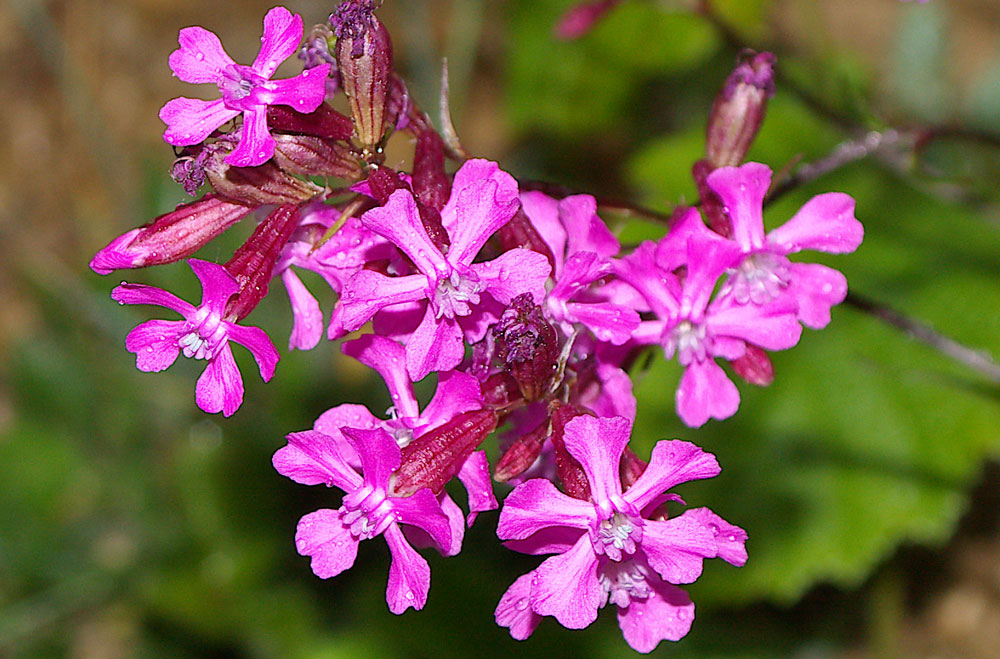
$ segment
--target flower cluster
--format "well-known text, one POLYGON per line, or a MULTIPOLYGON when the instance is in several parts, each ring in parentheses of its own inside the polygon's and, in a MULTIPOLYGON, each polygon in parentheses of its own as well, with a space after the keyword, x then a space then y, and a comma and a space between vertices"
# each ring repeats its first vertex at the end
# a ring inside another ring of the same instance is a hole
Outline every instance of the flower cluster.
POLYGON ((740 396, 722 364, 753 384, 767 385, 774 376, 767 352, 794 347, 804 326, 821 329, 846 293, 845 277, 826 266, 791 261, 798 251, 850 252, 863 238, 850 197, 835 192, 813 198, 786 223, 766 233, 761 215, 772 171, 758 162, 741 164, 773 92, 773 56, 764 52, 738 64, 711 111, 705 157, 692 170, 702 196, 700 207, 678 209, 662 239, 624 249, 588 194, 553 196, 520 183, 495 162, 467 157, 460 145, 437 134, 392 67, 392 44, 370 1, 347 0, 303 41, 303 19, 278 6, 267 13, 259 55, 250 67, 233 63, 213 33, 198 27, 184 28, 169 66, 184 82, 217 84, 221 100, 173 99, 162 108, 166 141, 182 148, 171 172, 190 195, 208 184, 213 190, 117 238, 95 255, 90 266, 99 274, 184 260, 244 217, 258 220, 253 233, 224 265, 188 259, 205 292, 198 308, 161 289, 123 282, 111 295, 121 303, 165 305, 184 320, 144 322, 125 340, 141 371, 163 371, 181 354, 208 362, 196 388, 196 403, 206 412, 236 413, 245 390, 228 341, 248 347, 266 382, 275 370, 279 355, 263 330, 241 324, 280 277, 291 303, 290 349, 308 350, 326 338, 343 341, 341 351, 380 374, 392 405, 382 416, 354 403, 339 403, 319 416, 311 430, 291 433, 272 461, 277 471, 301 484, 334 486, 344 492, 339 507, 309 513, 299 521, 294 543, 322 579, 351 568, 361 541, 384 535, 392 556, 386 599, 394 614, 425 605, 430 585, 430 565, 414 548, 432 547, 446 557, 460 552, 465 529, 482 513, 498 508, 493 482, 515 484, 500 512, 497 534, 513 551, 553 555, 509 587, 496 610, 496 621, 522 640, 548 615, 570 629, 588 626, 608 601, 616 605, 623 634, 642 653, 687 634, 695 607, 679 585, 697 580, 706 557, 744 564, 746 533, 702 507, 671 517, 670 507, 683 501, 667 491, 688 480, 714 477, 720 470, 713 456, 682 440, 660 441, 647 463, 628 447, 636 411, 629 370, 656 345, 685 370, 675 396, 679 418, 692 428, 736 413, 740 396), (383 146, 394 132, 415 140, 412 171, 398 172, 383 163, 383 146), (296 272, 316 272, 337 296, 328 316, 296 272), (307 69, 287 80, 271 80, 277 66, 298 50, 307 69), (422 410, 412 384, 433 374, 438 388, 422 410), (457 477, 468 494, 464 512, 444 488, 457 477), (496 434, 501 456, 491 468, 482 445, 496 434), (350 116, 335 111, 328 101, 345 94, 350 116))

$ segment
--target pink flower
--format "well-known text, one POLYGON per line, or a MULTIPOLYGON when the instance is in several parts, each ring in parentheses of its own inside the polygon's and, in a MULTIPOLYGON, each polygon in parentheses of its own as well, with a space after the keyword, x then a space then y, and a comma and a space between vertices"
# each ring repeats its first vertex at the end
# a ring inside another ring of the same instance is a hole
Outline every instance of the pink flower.
POLYGON ((846 194, 834 192, 814 196, 786 223, 765 234, 762 215, 763 200, 771 183, 771 169, 765 165, 751 162, 738 167, 723 167, 712 172, 707 178, 707 185, 721 198, 732 223, 733 239, 740 248, 743 256, 731 273, 721 293, 731 292, 738 304, 765 304, 782 297, 792 298, 797 307, 797 317, 806 326, 820 330, 830 322, 830 308, 846 298, 847 280, 840 272, 822 265, 789 262, 787 255, 803 250, 814 250, 829 253, 846 253, 855 251, 863 239, 863 226, 854 216, 855 201, 846 194))
POLYGON ((431 372, 456 368, 464 356, 466 337, 471 344, 481 339, 486 330, 486 323, 480 322, 467 338, 459 320, 481 311, 481 304, 489 300, 505 305, 520 293, 529 292, 537 299, 543 299, 550 267, 545 256, 526 249, 511 249, 492 261, 473 263, 481 248, 494 233, 508 222, 518 209, 517 182, 494 163, 483 160, 468 160, 456 173, 451 195, 441 212, 441 220, 450 240, 446 255, 432 241, 421 219, 412 193, 404 188, 394 191, 384 206, 372 209, 362 216, 363 225, 393 243, 411 259, 419 273, 391 278, 371 270, 361 270, 347 282, 331 322, 331 332, 355 331, 387 307, 425 303, 421 321, 406 344, 406 364, 410 378, 417 382, 431 372))
POLYGON ((275 453, 272 463, 278 472, 302 484, 336 486, 346 492, 338 510, 322 509, 304 516, 298 524, 295 540, 299 554, 312 556, 311 566, 314 573, 324 579, 336 576, 354 564, 361 541, 383 535, 390 549, 391 561, 386 597, 391 612, 400 614, 410 607, 419 610, 425 605, 430 585, 430 569, 427 561, 416 552, 404 536, 401 525, 411 526, 423 532, 440 548, 447 548, 452 544, 449 520, 434 495, 425 488, 408 497, 390 496, 390 479, 402 460, 400 450, 392 437, 382 429, 364 430, 345 428, 343 434, 360 459, 361 473, 342 454, 340 442, 319 432, 311 431, 289 434, 287 445, 275 453))
POLYGON ((203 301, 197 308, 162 289, 141 284, 124 283, 112 290, 112 298, 122 304, 149 304, 167 307, 185 317, 180 321, 150 320, 134 328, 126 338, 126 349, 136 354, 137 368, 145 372, 159 372, 169 367, 182 351, 186 357, 205 360, 209 363, 196 384, 196 402, 201 409, 210 413, 222 412, 226 417, 231 415, 241 406, 244 390, 241 375, 233 357, 228 341, 235 341, 250 350, 258 365, 261 376, 266 383, 272 376, 280 356, 265 332, 258 328, 238 325, 226 316, 227 301, 239 291, 239 284, 222 265, 191 258, 188 262, 203 285, 203 301))
POLYGON ((589 626, 608 601, 618 606, 619 623, 627 642, 639 652, 650 652, 662 639, 677 640, 686 635, 694 617, 694 607, 687 595, 673 584, 693 583, 701 574, 703 558, 720 557, 736 566, 746 563, 746 533, 704 508, 689 510, 675 518, 663 519, 654 512, 664 502, 681 500, 665 490, 685 481, 714 477, 720 470, 714 456, 689 443, 677 440, 657 442, 644 473, 623 493, 619 472, 622 455, 629 440, 630 424, 626 419, 579 416, 565 426, 564 440, 567 451, 582 465, 591 491, 590 502, 563 495, 549 480, 533 479, 518 486, 505 500, 496 532, 509 548, 528 554, 554 554, 533 571, 517 580, 502 598, 496 612, 497 623, 510 628, 513 637, 522 639, 531 634, 542 616, 553 616, 565 627, 577 629, 589 626))
POLYGON ((271 81, 271 77, 282 62, 296 52, 303 35, 303 22, 300 15, 293 15, 283 7, 274 7, 264 17, 264 29, 259 53, 251 66, 237 65, 226 52, 215 34, 198 26, 181 29, 179 36, 180 48, 170 55, 169 64, 175 75, 187 83, 215 83, 223 96, 220 100, 208 101, 183 97, 172 99, 160 110, 159 117, 168 125, 163 137, 168 143, 179 146, 199 144, 218 128, 242 113, 243 119, 237 148, 224 159, 233 166, 244 167, 260 165, 273 156, 275 143, 267 127, 267 105, 287 105, 300 112, 308 113, 317 109, 324 99, 330 64, 324 64, 304 71, 295 78, 271 81))

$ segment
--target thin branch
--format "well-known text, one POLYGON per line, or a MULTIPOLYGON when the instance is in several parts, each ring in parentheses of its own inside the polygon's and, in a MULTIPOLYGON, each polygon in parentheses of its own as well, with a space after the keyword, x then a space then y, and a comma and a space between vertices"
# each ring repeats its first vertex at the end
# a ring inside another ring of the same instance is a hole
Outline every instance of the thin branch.
POLYGON ((1000 385, 1000 366, 987 352, 974 349, 938 332, 926 324, 887 306, 855 293, 848 293, 845 303, 894 327, 952 359, 980 373, 1000 385))

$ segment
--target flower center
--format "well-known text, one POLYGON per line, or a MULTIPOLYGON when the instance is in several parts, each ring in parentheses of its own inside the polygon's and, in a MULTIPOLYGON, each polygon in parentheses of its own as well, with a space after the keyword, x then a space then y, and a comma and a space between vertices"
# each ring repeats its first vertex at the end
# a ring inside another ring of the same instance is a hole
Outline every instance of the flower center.
POLYGON ((225 105, 228 109, 243 111, 250 109, 258 104, 248 99, 256 87, 264 83, 266 79, 258 74, 250 67, 242 65, 235 64, 226 66, 222 71, 217 84, 222 96, 225 105))
POLYGON ((647 599, 651 594, 651 589, 646 580, 646 573, 643 567, 633 559, 621 562, 607 562, 599 572, 599 582, 603 591, 607 594, 609 601, 619 607, 627 607, 633 599, 647 599))
POLYGON ((674 327, 669 340, 673 345, 681 365, 686 366, 695 361, 701 362, 707 358, 712 345, 712 339, 707 335, 705 325, 697 324, 684 320, 674 327))
POLYGON ((619 512, 614 512, 611 517, 601 521, 597 530, 597 540, 594 544, 595 552, 599 554, 603 553, 613 561, 621 561, 624 553, 630 555, 635 553, 637 546, 637 542, 641 542, 642 536, 641 523, 634 520, 629 516, 619 512))
POLYGON ((178 344, 184 355, 189 358, 209 360, 213 359, 228 339, 228 332, 220 314, 214 313, 207 307, 201 307, 188 321, 188 332, 178 340, 178 344))
POLYGON ((436 310, 436 317, 453 318, 457 316, 468 316, 471 312, 471 305, 479 304, 480 298, 479 293, 480 287, 479 282, 474 273, 470 271, 464 275, 453 269, 450 276, 441 280, 434 292, 432 301, 436 310))
POLYGON ((342 515, 342 522, 349 527, 352 535, 360 540, 366 540, 381 534, 394 519, 392 504, 383 489, 365 486, 359 490, 345 496, 339 511, 342 515))
POLYGON ((751 302, 755 304, 764 304, 776 298, 789 283, 788 258, 769 252, 759 252, 746 256, 738 268, 731 271, 725 288, 731 290, 734 298, 740 304, 751 302))

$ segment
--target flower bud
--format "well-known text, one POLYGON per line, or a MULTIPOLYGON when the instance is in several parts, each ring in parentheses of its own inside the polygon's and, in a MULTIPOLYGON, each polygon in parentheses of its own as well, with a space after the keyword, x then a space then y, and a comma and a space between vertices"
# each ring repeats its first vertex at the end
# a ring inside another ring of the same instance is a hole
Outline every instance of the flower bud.
MULTIPOLYGON (((707 185, 707 177, 714 169, 707 160, 703 159, 695 162, 692 168, 692 175, 696 184, 700 199, 699 208, 711 229, 717 233, 727 238, 733 236, 732 224, 725 207, 718 195, 707 185)), ((677 211, 684 211, 687 207, 678 207, 671 220, 682 217, 677 211)))
POLYGON ((494 473, 494 481, 505 482, 521 474, 534 464, 540 454, 545 441, 549 434, 550 428, 550 422, 547 417, 539 425, 516 438, 509 446, 495 466, 494 473))
POLYGON ((361 146, 371 153, 381 141, 385 130, 385 119, 392 66, 392 45, 388 32, 374 14, 372 0, 348 0, 339 6, 331 19, 337 38, 335 52, 341 76, 341 83, 349 101, 354 122, 355 133, 361 146))
POLYGON ((291 173, 306 176, 333 177, 356 181, 362 177, 362 168, 357 156, 346 143, 307 135, 292 135, 274 134, 276 146, 274 156, 275 162, 281 169, 291 173))
POLYGON ((484 403, 497 410, 503 409, 522 399, 522 395, 515 380, 506 371, 490 375, 482 385, 484 403))
POLYGON ((353 133, 353 121, 348 117, 333 109, 323 102, 313 113, 301 113, 285 106, 273 105, 268 107, 268 125, 273 131, 294 133, 308 135, 327 139, 346 140, 350 138, 353 133))
POLYGON ((707 127, 706 156, 713 169, 741 164, 760 127, 764 117, 768 98, 774 95, 774 65, 777 58, 770 52, 753 53, 749 51, 745 59, 741 61, 727 79, 724 87, 713 103, 707 127))
POLYGON ((209 194, 194 202, 180 205, 174 210, 158 217, 151 223, 121 235, 95 254, 90 263, 90 268, 100 275, 106 275, 117 269, 127 269, 166 264, 188 257, 252 211, 252 207, 226 199, 216 194, 209 194))
POLYGON ((333 97, 340 88, 340 78, 336 60, 329 49, 334 37, 329 25, 315 25, 306 37, 298 55, 299 59, 303 61, 303 69, 311 69, 324 64, 331 64, 329 76, 326 82, 326 94, 327 98, 333 97))
POLYGON ((746 381, 757 386, 768 386, 774 381, 774 367, 765 350, 753 344, 747 344, 745 354, 730 362, 735 372, 746 381))
POLYGON ((555 28, 555 37, 564 40, 574 40, 586 35, 608 12, 621 2, 621 0, 590 0, 592 1, 578 3, 569 9, 558 22, 555 28))
POLYGON ((227 149, 219 148, 206 160, 205 169, 207 177, 215 190, 228 199, 254 206, 305 202, 322 194, 324 189, 310 182, 291 175, 283 171, 270 161, 256 167, 234 167, 224 161, 227 149))
POLYGON ((412 185, 415 197, 426 206, 440 213, 450 198, 451 192, 451 183, 445 171, 445 157, 444 150, 445 146, 439 135, 434 131, 429 130, 422 132, 417 141, 414 156, 412 185))
POLYGON ((631 449, 626 446, 623 453, 620 468, 620 475, 623 489, 627 489, 638 480, 649 464, 637 456, 631 449))
POLYGON ((267 294, 274 267, 291 235, 298 227, 301 220, 300 207, 295 204, 286 204, 275 209, 256 228, 253 233, 224 266, 240 285, 240 291, 228 301, 225 317, 239 320, 247 316, 267 294))
POLYGON ((550 408, 552 428, 551 438, 555 452, 556 467, 558 476, 563 486, 563 491, 569 496, 583 500, 590 500, 590 485, 585 472, 579 462, 568 453, 563 440, 564 431, 566 424, 581 413, 571 406, 554 401, 550 408))
POLYGON ((529 402, 537 400, 547 392, 557 371, 557 360, 559 356, 559 348, 555 329, 544 318, 541 307, 535 304, 531 293, 523 293, 515 298, 503 313, 493 331, 496 342, 497 355, 506 369, 515 379, 524 398, 529 402))
POLYGON ((393 487, 393 496, 407 496, 425 487, 436 493, 440 492, 448 481, 456 475, 470 455, 497 426, 497 414, 491 410, 482 409, 463 413, 441 426, 415 439, 402 449, 402 463, 396 475, 393 487))

